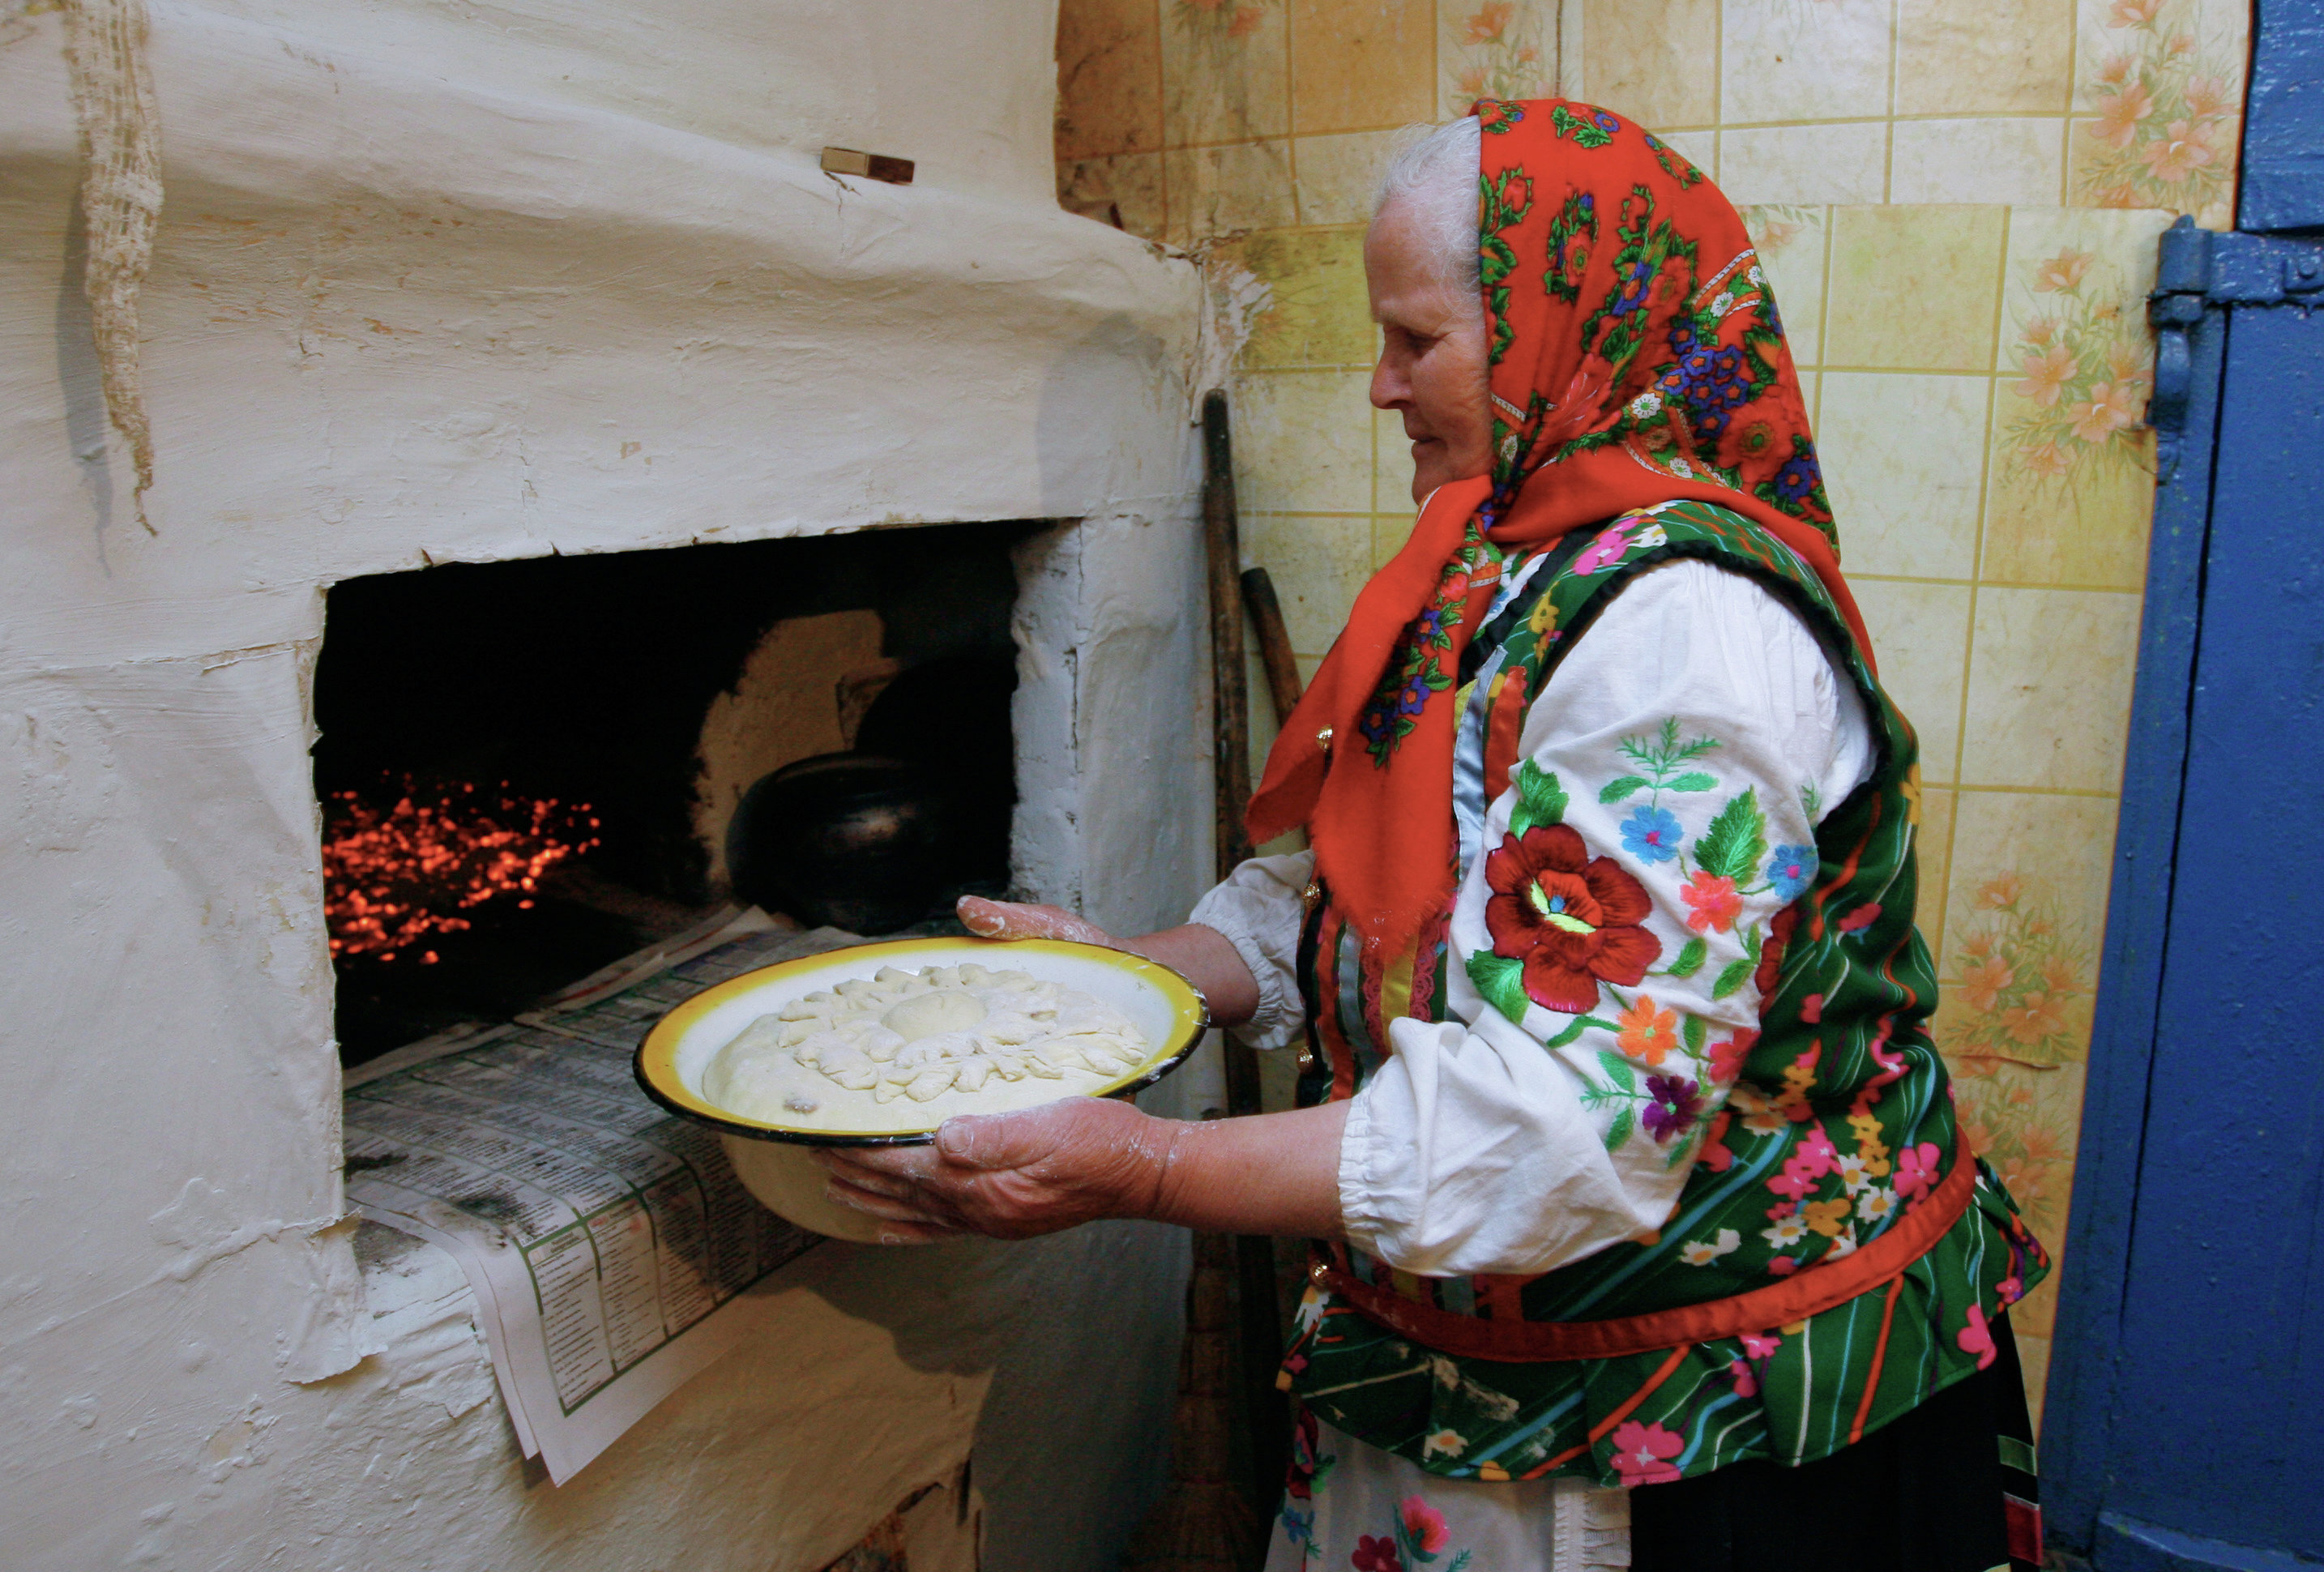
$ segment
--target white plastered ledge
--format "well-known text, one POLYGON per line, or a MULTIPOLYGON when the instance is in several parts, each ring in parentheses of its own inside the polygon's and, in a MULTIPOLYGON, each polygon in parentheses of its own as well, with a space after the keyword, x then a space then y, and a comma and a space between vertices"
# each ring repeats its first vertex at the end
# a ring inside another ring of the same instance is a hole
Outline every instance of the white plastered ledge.
POLYGON ((1177 1321, 1138 1315, 1104 1326, 1089 1310, 1139 1303, 1140 1286, 1182 1280, 1185 1236, 1145 1225, 1108 1225, 1018 1247, 970 1242, 924 1253, 825 1244, 753 1290, 773 1297, 779 1335, 725 1358, 627 1432, 601 1461, 557 1490, 519 1460, 461 1271, 442 1251, 390 1229, 364 1223, 358 1248, 381 1354, 323 1386, 333 1447, 367 1457, 371 1468, 350 1478, 320 1452, 298 1456, 266 1415, 238 1445, 270 1455, 289 1483, 283 1542, 300 1546, 295 1566, 357 1568, 470 1566, 524 1571, 675 1564, 748 1570, 822 1567, 919 1486, 951 1477, 966 1460, 985 1510, 988 1566, 1084 1568, 1091 1547, 1116 1543, 1133 1527, 1167 1447, 1172 1393, 1141 1376, 1149 1358, 1176 1359, 1177 1321))

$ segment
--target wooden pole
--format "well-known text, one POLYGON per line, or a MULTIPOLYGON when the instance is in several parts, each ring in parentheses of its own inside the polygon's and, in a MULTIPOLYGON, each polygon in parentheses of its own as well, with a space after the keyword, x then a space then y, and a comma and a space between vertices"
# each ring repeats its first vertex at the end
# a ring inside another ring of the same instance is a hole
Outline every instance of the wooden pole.
POLYGON ((1242 593, 1255 633, 1277 726, 1286 722, 1301 697, 1302 684, 1278 599, 1266 567, 1252 567, 1241 574, 1242 593))

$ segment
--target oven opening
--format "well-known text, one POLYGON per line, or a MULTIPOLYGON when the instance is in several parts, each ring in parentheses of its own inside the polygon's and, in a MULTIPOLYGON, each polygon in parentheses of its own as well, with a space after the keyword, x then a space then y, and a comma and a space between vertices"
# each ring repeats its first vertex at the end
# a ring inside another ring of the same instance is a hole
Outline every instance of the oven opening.
POLYGON ((330 589, 317 678, 315 762, 342 1061, 351 1065, 466 1022, 503 1020, 612 960, 742 903, 869 934, 945 920, 957 893, 1005 892, 1016 786, 1009 706, 1017 678, 1010 625, 1018 591, 1011 549, 1041 525, 998 522, 438 568, 347 580, 330 589))

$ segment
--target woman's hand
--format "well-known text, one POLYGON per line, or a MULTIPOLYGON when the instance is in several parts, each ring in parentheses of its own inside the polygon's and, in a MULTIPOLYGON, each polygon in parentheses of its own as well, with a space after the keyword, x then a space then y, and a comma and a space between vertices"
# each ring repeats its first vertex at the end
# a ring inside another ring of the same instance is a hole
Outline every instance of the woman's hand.
POLYGON ((1240 952, 1222 934, 1204 925, 1188 925, 1130 939, 1118 937, 1076 915, 1056 906, 1001 902, 964 894, 955 904, 960 921, 975 936, 998 939, 1054 939, 1088 944, 1142 956, 1176 969, 1204 994, 1214 1025, 1232 1027, 1250 1019, 1259 1006, 1258 984, 1240 952))
POLYGON ((944 1122, 932 1145, 886 1149, 821 1149, 815 1155, 831 1173, 829 1197, 889 1221, 901 1242, 927 1242, 966 1232, 1014 1239, 1046 1234, 1102 1217, 1152 1216, 1175 1141, 1186 1125, 1146 1115, 1128 1103, 1071 1096, 1019 1113, 955 1117, 944 1122))
POLYGON ((1194 1124, 1154 1118, 1122 1102, 1073 1096, 1023 1111, 945 1120, 931 1146, 882 1149, 821 1149, 815 1157, 830 1172, 829 1198, 889 1221, 885 1243, 925 1243, 968 1233, 1020 1239, 1106 1217, 1148 1218, 1216 1232, 1333 1237, 1342 1230, 1337 1179, 1340 1142, 1348 1110, 1344 1101, 1286 1113, 1194 1124))
POLYGON ((958 918, 973 935, 995 939, 1053 939, 1130 951, 1133 946, 1076 915, 1053 905, 994 901, 973 895, 962 895, 955 903, 958 918))

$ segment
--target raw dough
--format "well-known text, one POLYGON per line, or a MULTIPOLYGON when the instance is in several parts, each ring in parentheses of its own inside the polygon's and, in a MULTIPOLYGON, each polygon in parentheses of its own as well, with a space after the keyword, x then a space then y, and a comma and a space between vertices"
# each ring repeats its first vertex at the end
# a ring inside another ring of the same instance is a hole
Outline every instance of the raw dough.
POLYGON ((927 1128, 950 1114, 1028 1106, 1111 1083, 1144 1061, 1150 1049, 1142 1032, 1123 1013, 1084 993, 1017 971, 997 971, 973 963, 909 972, 892 967, 804 996, 753 1022, 716 1053, 703 1077, 707 1100, 746 1117, 795 1128, 851 1130, 927 1128))

